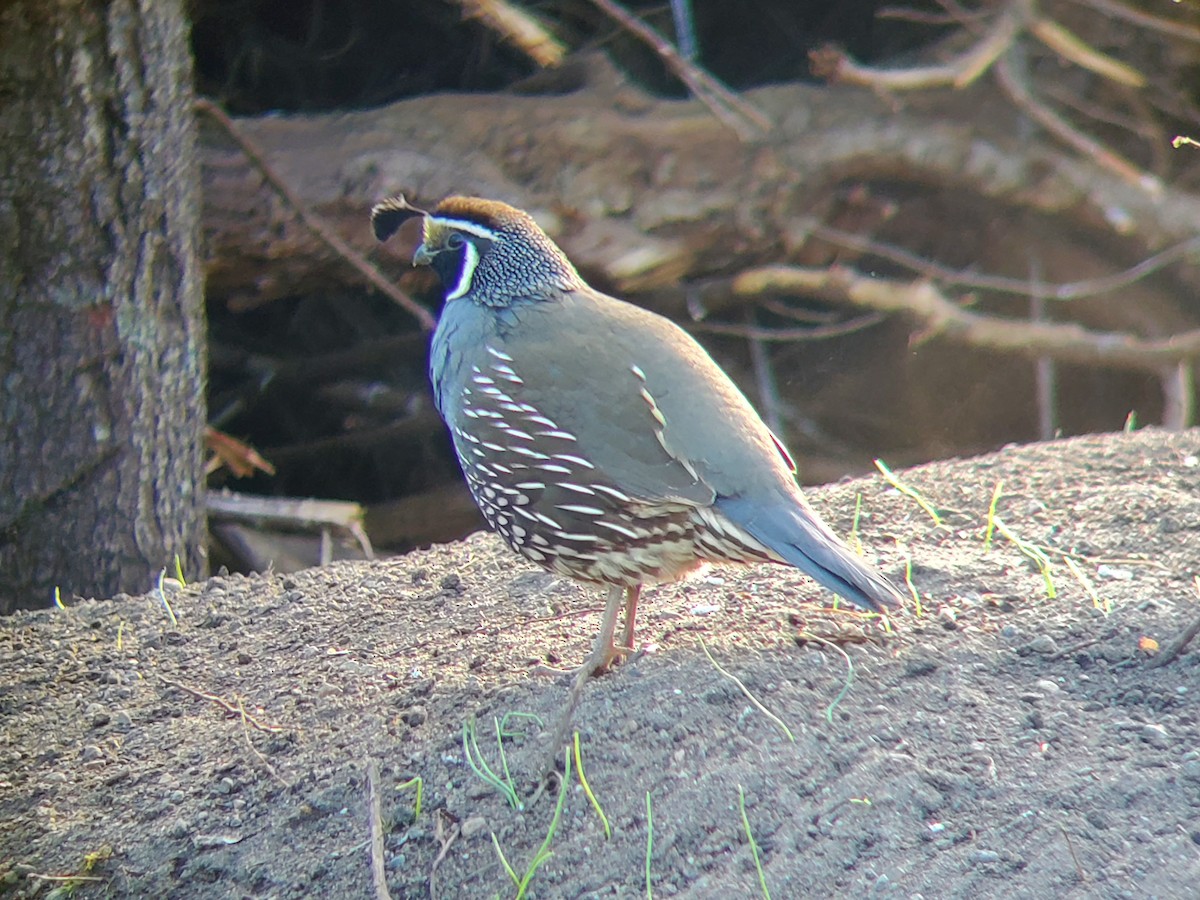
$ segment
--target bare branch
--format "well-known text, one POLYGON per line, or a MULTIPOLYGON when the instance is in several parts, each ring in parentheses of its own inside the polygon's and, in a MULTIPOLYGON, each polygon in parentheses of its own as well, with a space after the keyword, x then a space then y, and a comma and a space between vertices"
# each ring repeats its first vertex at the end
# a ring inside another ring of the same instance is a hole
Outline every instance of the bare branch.
POLYGON ((913 90, 933 87, 950 86, 961 89, 971 84, 983 74, 1009 49, 1020 33, 1020 18, 1012 6, 998 15, 979 41, 964 53, 943 65, 905 69, 884 69, 861 66, 837 48, 829 46, 810 52, 810 61, 814 74, 835 81, 885 90, 913 90))
POLYGON ((702 322, 690 323, 686 326, 689 331, 739 337, 754 341, 773 342, 799 342, 823 340, 855 333, 882 322, 886 316, 880 313, 872 313, 835 324, 788 328, 774 328, 755 325, 718 322, 702 322))
POLYGON ((1048 18, 1040 17, 1030 25, 1029 30, 1048 47, 1065 59, 1102 77, 1133 88, 1143 88, 1147 82, 1145 76, 1135 69, 1093 48, 1063 26, 1048 18))
POLYGON ((1200 44, 1200 28, 1181 21, 1155 16, 1113 0, 1073 0, 1102 13, 1147 29, 1156 31, 1167 36, 1200 44))
POLYGON ((1084 156, 1095 160, 1097 164, 1108 169, 1130 184, 1141 188, 1154 196, 1162 195, 1163 187, 1162 182, 1151 174, 1144 172, 1131 162, 1076 129, 1035 98, 1031 90, 1015 72, 1009 60, 1005 58, 998 61, 995 71, 999 85, 1016 105, 1045 129, 1084 156))
POLYGON ((732 291, 741 296, 754 296, 767 291, 788 291, 801 292, 882 312, 902 313, 916 319, 929 335, 941 335, 960 343, 1035 358, 1043 356, 1074 363, 1161 373, 1164 367, 1200 359, 1200 330, 1187 331, 1165 339, 1143 339, 1127 334, 1092 331, 1073 323, 1024 322, 968 311, 947 298, 938 287, 927 281, 904 281, 866 277, 844 267, 817 269, 786 266, 770 266, 746 271, 733 280, 732 291))
POLYGON ((456 0, 468 18, 477 18, 490 29, 498 33, 523 52, 538 65, 544 68, 558 67, 562 62, 565 54, 564 45, 556 38, 533 16, 505 0, 456 0))
POLYGON ((590 0, 596 7, 655 50, 672 73, 687 85, 695 97, 707 107, 717 119, 737 133, 742 140, 750 140, 772 131, 772 124, 769 119, 707 72, 684 59, 674 47, 653 29, 611 0, 590 0))
POLYGON ((1028 280, 996 275, 984 275, 952 269, 893 245, 823 225, 816 225, 810 231, 813 236, 845 248, 874 255, 903 266, 919 274, 953 286, 998 292, 1062 302, 1096 296, 1122 289, 1200 251, 1200 236, 1186 239, 1119 272, 1095 278, 1056 284, 1033 284, 1028 280))
POLYGON ((395 285, 361 254, 348 245, 333 229, 318 216, 267 162, 265 155, 253 141, 245 135, 223 110, 211 101, 201 98, 196 101, 196 109, 206 114, 225 130, 273 189, 295 212, 308 229, 337 254, 348 262, 373 286, 414 316, 424 331, 432 331, 436 323, 433 317, 428 311, 395 285))

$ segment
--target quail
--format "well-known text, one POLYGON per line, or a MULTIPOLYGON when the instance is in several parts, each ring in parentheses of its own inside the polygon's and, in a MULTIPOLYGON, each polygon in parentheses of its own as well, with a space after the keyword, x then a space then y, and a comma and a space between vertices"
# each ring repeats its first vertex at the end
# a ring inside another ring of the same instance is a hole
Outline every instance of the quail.
POLYGON ((809 506, 796 482, 791 458, 736 386, 692 337, 668 319, 590 288, 561 250, 525 212, 498 201, 451 195, 427 213, 397 196, 372 208, 375 237, 384 242, 410 218, 423 219, 423 237, 412 264, 432 266, 443 286, 445 302, 431 345, 429 367, 436 404, 446 423, 471 492, 488 523, 515 551, 549 571, 609 588, 601 628, 591 653, 575 680, 552 752, 560 746, 586 680, 631 649, 641 585, 675 580, 704 563, 788 563, 855 605, 882 612, 901 606, 901 595, 887 579, 848 549, 809 506), (613 639, 622 600, 626 611, 620 646, 613 639))

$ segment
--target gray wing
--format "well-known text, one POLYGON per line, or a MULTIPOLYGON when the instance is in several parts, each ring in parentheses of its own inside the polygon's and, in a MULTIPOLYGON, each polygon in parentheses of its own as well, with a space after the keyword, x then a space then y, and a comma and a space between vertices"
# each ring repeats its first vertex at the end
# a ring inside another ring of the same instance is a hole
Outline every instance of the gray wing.
POLYGON ((554 303, 525 305, 512 313, 519 320, 503 332, 511 361, 498 360, 521 381, 515 393, 574 439, 582 455, 624 492, 647 502, 678 502, 695 506, 710 506, 718 496, 737 495, 765 480, 775 486, 793 479, 771 434, 744 397, 697 343, 667 319, 594 292, 579 290, 554 303), (522 364, 524 360, 537 360, 536 370, 522 364))

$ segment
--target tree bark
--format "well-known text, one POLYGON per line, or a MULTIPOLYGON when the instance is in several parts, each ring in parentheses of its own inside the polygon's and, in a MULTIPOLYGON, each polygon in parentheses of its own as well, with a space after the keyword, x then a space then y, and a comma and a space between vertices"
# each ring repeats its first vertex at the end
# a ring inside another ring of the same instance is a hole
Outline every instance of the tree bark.
POLYGON ((199 200, 191 63, 186 20, 181 0, 19 0, 0 9, 0 314, 0 384, 0 611, 48 605, 58 587, 64 597, 147 591, 159 571, 178 556, 188 576, 203 575, 203 319, 201 274, 197 252, 199 200))

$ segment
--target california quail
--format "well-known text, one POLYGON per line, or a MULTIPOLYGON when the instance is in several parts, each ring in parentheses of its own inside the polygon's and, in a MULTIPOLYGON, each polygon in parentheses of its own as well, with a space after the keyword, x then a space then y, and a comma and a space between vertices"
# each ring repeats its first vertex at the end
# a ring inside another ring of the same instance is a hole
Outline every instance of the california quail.
POLYGON ((693 338, 666 318, 601 293, 586 284, 566 256, 525 212, 499 202, 453 195, 426 213, 399 197, 379 203, 372 211, 373 232, 384 241, 411 217, 423 217, 423 241, 414 254, 413 265, 430 265, 442 280, 446 301, 432 341, 429 366, 437 406, 446 422, 472 494, 489 524, 515 551, 553 572, 609 587, 600 635, 572 690, 560 741, 587 676, 631 648, 641 585, 674 580, 706 561, 747 563, 766 560, 793 565, 854 604, 881 611, 902 605, 897 589, 844 545, 808 505, 795 481, 792 459, 733 383, 693 338), (613 646, 614 627, 624 596, 625 620, 621 649, 613 646))

